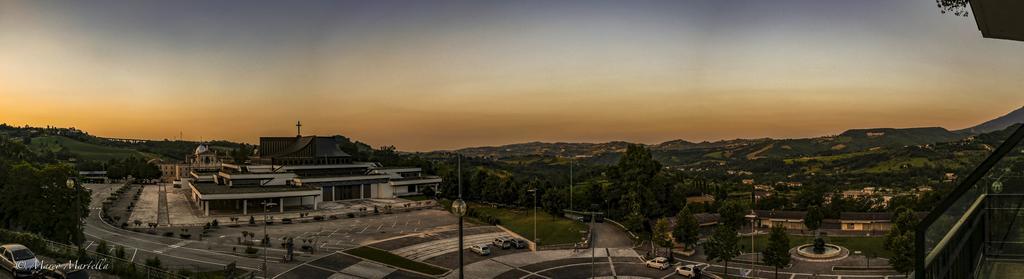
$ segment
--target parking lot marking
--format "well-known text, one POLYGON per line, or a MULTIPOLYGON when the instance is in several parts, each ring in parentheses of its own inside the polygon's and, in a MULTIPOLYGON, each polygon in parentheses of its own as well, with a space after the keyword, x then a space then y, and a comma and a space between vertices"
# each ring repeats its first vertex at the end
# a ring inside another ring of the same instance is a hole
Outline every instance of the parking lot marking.
POLYGON ((391 228, 395 227, 396 223, 397 225, 397 221, 396 221, 394 222, 393 223, 391 227, 393 227, 391 228))
POLYGON ((134 262, 134 258, 135 258, 138 252, 138 248, 134 248, 134 251, 132 255, 130 260, 128 261, 133 262, 134 262))
POLYGON ((87 250, 94 244, 96 244, 92 241, 89 241, 89 243, 85 248, 85 250, 87 250))
POLYGON ((616 273, 615 267, 612 261, 611 255, 608 249, 606 248, 605 247, 607 257, 612 275, 613 278, 617 276, 616 273))
POLYGON ((369 227, 369 225, 368 225, 364 227, 362 231, 358 232, 361 233, 362 233, 366 231, 369 227))
POLYGON ((383 224, 380 224, 376 230, 376 231, 380 231, 383 226, 383 224))

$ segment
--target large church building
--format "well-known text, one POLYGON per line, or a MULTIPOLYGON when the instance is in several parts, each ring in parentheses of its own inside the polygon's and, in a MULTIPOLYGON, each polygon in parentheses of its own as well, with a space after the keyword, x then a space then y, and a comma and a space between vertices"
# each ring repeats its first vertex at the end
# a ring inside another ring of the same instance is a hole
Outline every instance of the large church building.
POLYGON ((245 214, 268 211, 279 212, 298 210, 316 210, 321 202, 363 199, 391 198, 419 194, 426 188, 436 189, 441 181, 440 177, 423 175, 418 167, 385 167, 373 162, 354 162, 350 155, 340 150, 334 137, 304 136, 289 137, 262 137, 255 157, 247 164, 228 164, 203 159, 216 159, 211 150, 204 145, 197 148, 191 158, 196 158, 193 163, 203 165, 191 168, 188 178, 183 179, 191 190, 191 199, 207 217, 211 214, 245 214))

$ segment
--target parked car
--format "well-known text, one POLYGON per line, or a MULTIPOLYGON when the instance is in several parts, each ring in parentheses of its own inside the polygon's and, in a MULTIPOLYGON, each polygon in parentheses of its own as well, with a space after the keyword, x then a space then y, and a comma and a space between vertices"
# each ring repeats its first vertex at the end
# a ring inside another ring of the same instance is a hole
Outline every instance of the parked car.
POLYGON ((666 269, 671 265, 665 257, 656 257, 656 258, 646 261, 645 265, 648 267, 662 270, 666 269))
POLYGON ((682 276, 690 278, 694 278, 700 274, 700 268, 699 268, 695 265, 690 264, 692 265, 683 265, 676 268, 676 273, 682 276))
POLYGON ((520 249, 527 248, 529 245, 527 241, 523 239, 519 238, 516 238, 512 239, 513 246, 517 249, 520 249))
POLYGON ((483 256, 490 255, 490 248, 488 244, 481 244, 479 245, 472 245, 470 248, 471 251, 478 254, 483 256))
POLYGON ((86 279, 91 278, 86 270, 56 270, 44 269, 36 278, 53 279, 86 279))
POLYGON ((19 244, 7 244, 3 245, 0 245, 0 266, 11 272, 11 275, 16 278, 23 277, 32 277, 38 274, 40 270, 40 263, 31 250, 24 246, 19 244))
POLYGON ((506 236, 496 237, 492 242, 492 246, 493 245, 502 249, 507 249, 512 248, 513 244, 511 238, 506 236))

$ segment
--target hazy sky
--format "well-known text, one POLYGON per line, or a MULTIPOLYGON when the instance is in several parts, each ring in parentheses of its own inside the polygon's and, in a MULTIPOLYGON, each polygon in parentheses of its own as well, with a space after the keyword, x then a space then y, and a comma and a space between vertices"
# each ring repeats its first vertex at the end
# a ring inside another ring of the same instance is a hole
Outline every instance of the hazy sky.
POLYGON ((427 150, 536 141, 628 141, 655 143, 673 139, 702 140, 761 137, 806 137, 838 133, 849 128, 939 126, 957 130, 1000 115, 1024 105, 1024 43, 981 38, 973 19, 939 14, 933 0, 895 1, 372 1, 0 1, 0 122, 19 125, 77 127, 99 136, 163 139, 223 139, 256 143, 258 136, 293 136, 295 120, 302 120, 304 134, 343 134, 376 146, 394 145, 403 150, 427 150))

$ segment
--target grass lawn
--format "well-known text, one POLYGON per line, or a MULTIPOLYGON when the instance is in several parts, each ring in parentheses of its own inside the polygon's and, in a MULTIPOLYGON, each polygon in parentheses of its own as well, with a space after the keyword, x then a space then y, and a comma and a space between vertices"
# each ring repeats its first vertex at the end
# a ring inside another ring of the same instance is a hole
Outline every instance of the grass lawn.
POLYGON ((415 271, 431 275, 440 275, 446 272, 447 270, 436 266, 411 260, 391 253, 386 251, 366 246, 364 246, 344 251, 347 253, 355 256, 401 268, 415 271))
MULTIPOLYGON (((851 254, 855 251, 861 251, 862 255, 872 255, 875 257, 889 258, 892 254, 884 248, 884 236, 876 237, 855 237, 827 236, 825 239, 827 244, 835 244, 846 248, 850 250, 851 254)), ((813 243, 813 237, 809 236, 799 236, 789 235, 790 246, 795 247, 800 245, 813 243)), ((755 250, 760 251, 767 245, 768 235, 759 235, 755 237, 755 250)), ((739 243, 743 253, 750 253, 750 236, 742 237, 741 235, 739 243)))
POLYGON ((157 154, 145 153, 130 149, 106 146, 83 142, 62 136, 44 136, 32 139, 30 146, 37 150, 43 150, 58 151, 62 146, 66 148, 77 157, 82 160, 106 161, 110 159, 123 159, 131 156, 148 159, 161 158, 157 154))
POLYGON ((430 200, 432 199, 424 195, 415 195, 413 196, 406 196, 400 197, 400 198, 412 201, 419 201, 430 200))
MULTIPOLYGON (((537 231, 540 241, 540 245, 566 244, 573 243, 580 241, 583 236, 579 231, 588 229, 586 225, 569 219, 551 215, 541 210, 537 210, 537 231)), ((533 210, 519 210, 504 208, 495 208, 485 205, 472 203, 468 205, 473 209, 495 217, 501 221, 501 225, 532 241, 534 238, 534 225, 533 210)))

